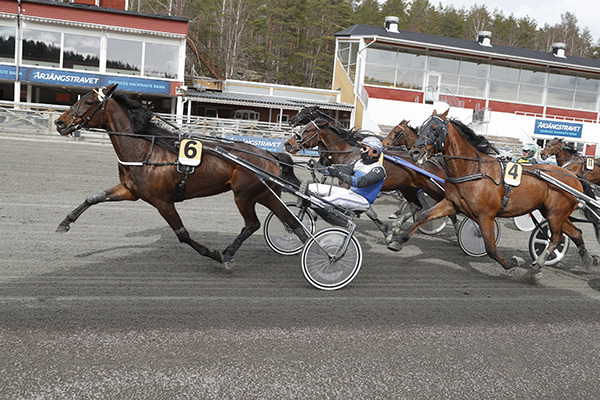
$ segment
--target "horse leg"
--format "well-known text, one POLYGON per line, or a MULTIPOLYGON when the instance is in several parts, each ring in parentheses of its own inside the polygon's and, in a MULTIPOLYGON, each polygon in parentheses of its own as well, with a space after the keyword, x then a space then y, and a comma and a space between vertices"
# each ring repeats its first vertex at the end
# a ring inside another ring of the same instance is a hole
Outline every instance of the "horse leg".
MULTIPOLYGON (((583 240, 583 236, 581 230, 576 227, 571 221, 567 219, 563 224, 562 231, 576 244, 578 253, 582 259, 583 262, 586 267, 590 267, 598 264, 600 260, 597 256, 592 256, 587 249, 585 245, 583 240)), ((548 248, 548 254, 550 254, 556 247, 560 243, 560 239, 554 248, 550 252, 551 244, 548 248)), ((562 239, 562 234, 559 238, 562 239)))
POLYGON ((391 251, 400 251, 403 243, 409 240, 419 227, 425 223, 435 219, 445 217, 451 215, 455 215, 456 211, 452 203, 448 199, 444 199, 439 202, 433 207, 419 216, 413 225, 406 231, 401 234, 396 238, 393 238, 387 246, 391 251))
POLYGON ((180 217, 175 207, 174 203, 163 202, 161 203, 152 204, 169 225, 175 233, 180 242, 188 244, 190 246, 200 254, 222 263, 223 261, 221 254, 217 251, 210 251, 208 248, 193 240, 184 226, 180 217))
POLYGON ((107 190, 99 192, 93 195, 89 195, 83 203, 68 214, 66 218, 60 223, 56 230, 58 232, 64 233, 70 229, 70 224, 74 222, 90 207, 95 204, 107 201, 119 201, 126 200, 133 201, 138 200, 138 197, 131 193, 122 183, 107 190))
POLYGON ((255 231, 259 229, 261 224, 256 214, 255 207, 256 202, 247 200, 248 199, 235 196, 235 201, 240 213, 244 219, 245 224, 240 233, 234 240, 221 254, 223 264, 231 261, 234 255, 245 240, 252 235, 255 231))
POLYGON ((384 223, 379 219, 377 214, 373 209, 371 206, 365 213, 375 224, 386 237, 388 233, 388 225, 384 223))

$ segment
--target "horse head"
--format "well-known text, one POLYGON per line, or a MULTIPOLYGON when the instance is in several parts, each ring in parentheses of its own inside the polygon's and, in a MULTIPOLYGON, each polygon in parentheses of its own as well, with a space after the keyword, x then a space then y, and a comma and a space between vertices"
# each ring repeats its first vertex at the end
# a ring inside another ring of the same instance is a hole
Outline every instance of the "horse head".
POLYGON ((287 152, 294 154, 302 149, 309 149, 318 146, 320 129, 330 123, 328 121, 321 119, 312 120, 301 129, 300 132, 295 132, 291 138, 284 143, 284 147, 287 152))
POLYGON ((433 113, 424 123, 419 129, 418 137, 409 152, 411 159, 420 165, 424 163, 432 154, 441 152, 444 148, 447 136, 448 124, 447 115, 448 111, 440 115, 439 116, 435 110, 433 113))
POLYGON ((408 126, 409 120, 404 120, 393 128, 387 136, 382 142, 383 145, 387 147, 400 147, 404 146, 408 148, 412 146, 417 135, 409 125, 408 126))
POLYGON ((318 118, 319 114, 317 112, 319 106, 310 106, 302 109, 295 115, 290 118, 288 122, 290 126, 295 127, 301 125, 305 125, 309 123, 313 120, 318 118))
POLYGON ((539 156, 545 161, 548 157, 558 155, 563 148, 563 138, 555 137, 547 143, 541 151, 539 156))
POLYGON ((90 91, 83 96, 73 105, 58 118, 54 122, 58 132, 64 136, 68 135, 79 129, 87 127, 100 127, 103 123, 103 110, 106 103, 111 97, 118 84, 111 84, 110 86, 97 88, 90 91), (96 113, 101 110, 101 113, 96 113))

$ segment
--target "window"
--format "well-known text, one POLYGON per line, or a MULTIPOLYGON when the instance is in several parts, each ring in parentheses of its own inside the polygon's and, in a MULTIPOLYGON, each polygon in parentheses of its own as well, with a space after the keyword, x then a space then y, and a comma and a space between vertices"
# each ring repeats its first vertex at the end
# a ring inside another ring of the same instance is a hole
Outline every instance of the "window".
POLYGON ((277 122, 280 123, 287 123, 289 119, 289 116, 285 114, 278 114, 277 117, 277 122))
POLYGON ((395 87, 422 90, 423 88, 423 80, 424 78, 426 61, 427 57, 425 53, 410 53, 400 50, 398 54, 398 64, 395 87))
POLYGON ((0 61, 5 62, 10 62, 14 63, 15 59, 15 27, 8 26, 4 26, 0 25, 0 61))
POLYGON ((568 108, 573 108, 576 77, 572 75, 569 75, 554 71, 549 74, 548 79, 548 86, 547 105, 550 106, 568 108))
POLYGON ((141 75, 142 49, 142 42, 121 39, 109 38, 107 46, 107 52, 106 71, 109 72, 134 75, 141 75))
POLYGON ((542 104, 546 78, 547 74, 544 70, 538 69, 528 69, 522 68, 520 71, 518 101, 523 103, 542 104))
POLYGON ((22 56, 23 63, 51 67, 60 67, 60 54, 61 34, 57 32, 52 32, 48 31, 24 28, 22 31, 23 35, 22 56))
POLYGON ((356 63, 358 48, 359 43, 355 42, 339 42, 338 47, 337 53, 336 55, 342 66, 346 72, 350 80, 353 82, 355 77, 356 69, 356 63))
POLYGON ((171 45, 151 43, 146 43, 144 69, 144 76, 150 76, 154 77, 175 79, 177 77, 179 60, 179 49, 177 46, 171 45))
POLYGON ((518 68, 513 68, 506 65, 502 65, 492 64, 490 71, 490 92, 489 97, 496 100, 513 101, 517 101, 518 92, 519 70, 518 68))
POLYGON ((487 78, 490 64, 479 61, 472 61, 463 59, 460 63, 460 72, 458 90, 456 94, 460 95, 484 98, 486 94, 487 78))
POLYGON ((212 108, 206 108, 205 111, 205 116, 207 117, 211 117, 218 118, 218 109, 212 108))
POLYGON ((100 37, 96 37, 76 34, 65 33, 64 36, 63 59, 63 68, 98 71, 100 63, 100 37))

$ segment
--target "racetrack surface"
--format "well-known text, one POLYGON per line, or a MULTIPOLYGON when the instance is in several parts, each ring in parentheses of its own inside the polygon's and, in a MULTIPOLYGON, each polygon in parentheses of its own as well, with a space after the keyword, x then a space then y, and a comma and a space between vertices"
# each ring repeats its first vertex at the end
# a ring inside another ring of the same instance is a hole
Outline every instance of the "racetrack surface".
MULTIPOLYGON (((156 210, 141 201, 93 205, 64 235, 54 231, 65 216, 89 195, 118 184, 117 161, 111 146, 65 140, 43 141, 0 137, 0 394, 1 399, 377 399, 598 399, 600 375, 600 269, 585 269, 573 245, 561 263, 544 269, 543 281, 536 287, 527 281, 525 269, 506 273, 488 257, 472 258, 461 252, 450 225, 437 235, 416 234, 398 254, 386 249, 380 232, 364 216, 357 221, 359 240, 365 253, 362 268, 355 280, 343 289, 331 292, 317 290, 304 281, 298 256, 283 257, 269 250, 259 230, 238 251, 232 273, 223 273, 221 266, 180 243, 156 210)), ((223 250, 241 230, 242 222, 230 193, 187 201, 177 206, 192 237, 211 248, 223 250)), ((500 220, 502 231, 498 249, 506 256, 515 255, 531 261, 527 248, 529 233, 516 230, 511 220, 500 220)), ((395 209, 395 199, 384 194, 374 205, 383 220, 395 209)), ((600 254, 600 248, 588 224, 580 224, 592 254, 600 254)), ((261 221, 268 213, 260 208, 261 221)))

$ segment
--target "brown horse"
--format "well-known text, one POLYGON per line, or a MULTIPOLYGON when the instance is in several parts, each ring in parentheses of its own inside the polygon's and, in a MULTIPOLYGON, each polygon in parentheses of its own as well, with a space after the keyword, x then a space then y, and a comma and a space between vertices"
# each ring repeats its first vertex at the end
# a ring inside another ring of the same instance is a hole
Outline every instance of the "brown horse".
POLYGON ((595 158, 593 165, 593 169, 590 170, 586 168, 586 159, 573 147, 563 142, 563 138, 555 137, 547 143, 540 153, 540 157, 544 160, 551 156, 555 156, 558 165, 568 169, 577 175, 586 179, 590 182, 596 184, 600 184, 600 166, 595 158))
POLYGON ((445 159, 447 176, 446 183, 446 197, 427 212, 421 215, 409 230, 402 233, 395 243, 389 246, 393 250, 399 250, 403 242, 407 241, 421 224, 433 219, 451 215, 461 212, 478 223, 483 237, 487 254, 508 270, 521 264, 516 257, 506 260, 497 253, 495 241, 494 222, 495 217, 514 217, 538 209, 548 221, 551 232, 550 244, 532 264, 533 279, 541 278, 541 268, 550 252, 554 251, 561 241, 563 232, 577 245, 579 252, 587 266, 592 265, 596 260, 590 255, 585 247, 581 231, 569 219, 570 214, 577 208, 578 200, 566 191, 538 177, 540 170, 578 191, 582 192, 582 185, 577 177, 572 173, 554 165, 524 167, 519 186, 510 186, 504 181, 503 164, 491 155, 498 152, 483 136, 476 135, 472 130, 456 120, 447 120, 445 116, 441 117, 434 113, 419 129, 419 137, 410 151, 412 159, 421 163, 434 153, 441 153, 445 159))
MULTIPOLYGON (((347 130, 332 124, 330 120, 318 119, 311 122, 304 127, 300 134, 293 136, 284 143, 285 150, 293 154, 302 149, 319 148, 320 160, 321 165, 342 164, 347 164, 359 158, 360 145, 358 144, 366 135, 353 130, 347 130)), ((399 226, 422 207, 418 195, 419 189, 430 195, 434 200, 439 201, 445 197, 444 190, 440 183, 415 170, 384 158, 383 165, 386 170, 386 179, 381 190, 390 191, 399 190, 405 198, 411 205, 412 211, 401 218, 397 224, 399 226)), ((419 167, 429 173, 443 179, 444 175, 442 168, 430 161, 419 167)), ((407 151, 386 151, 386 154, 399 157, 408 162, 410 160, 407 151)), ((457 228, 456 217, 451 217, 455 229, 457 228)))
POLYGON ((398 125, 394 127, 382 142, 383 146, 389 148, 411 148, 418 137, 418 134, 415 129, 408 125, 409 121, 403 119, 398 125))
MULTIPOLYGON (((114 91, 117 85, 101 88, 89 92, 55 121, 58 132, 65 136, 82 127, 103 128, 107 130, 118 159, 120 184, 88 197, 85 202, 71 212, 60 224, 57 231, 66 232, 82 213, 94 204, 107 201, 137 200, 141 199, 154 206, 176 234, 180 242, 186 243, 202 255, 227 265, 244 241, 261 226, 254 207, 258 203, 264 205, 289 226, 304 241, 306 237, 301 226, 280 201, 258 177, 240 165, 226 159, 211 150, 219 146, 272 174, 280 175, 280 168, 276 159, 269 153, 253 146, 239 143, 222 143, 203 141, 201 162, 194 171, 178 172, 187 170, 178 165, 178 146, 180 138, 175 134, 152 123, 153 114, 124 95, 114 91), (232 190, 236 205, 246 224, 241 232, 223 252, 212 251, 192 239, 183 224, 175 208, 176 196, 178 200, 217 195, 232 190), (185 188, 184 193, 178 186, 185 188)), ((281 189, 274 186, 275 193, 279 194, 281 189)))

